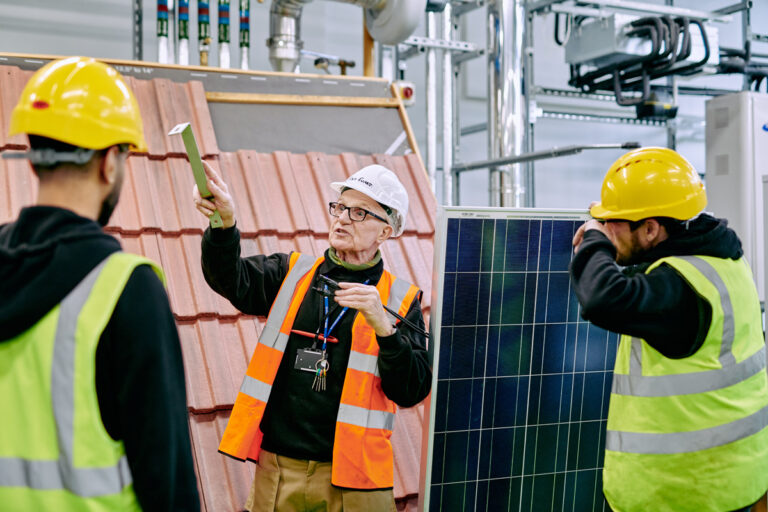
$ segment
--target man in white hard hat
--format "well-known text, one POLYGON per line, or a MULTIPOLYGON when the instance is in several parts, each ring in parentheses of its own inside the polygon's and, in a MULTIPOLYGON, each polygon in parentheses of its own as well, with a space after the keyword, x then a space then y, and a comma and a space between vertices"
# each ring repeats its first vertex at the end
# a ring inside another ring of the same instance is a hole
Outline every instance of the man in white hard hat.
POLYGON ((240 236, 235 224, 235 208, 227 186, 212 168, 207 167, 212 200, 202 199, 195 188, 194 204, 206 217, 219 210, 224 227, 205 231, 202 244, 202 264, 207 283, 244 313, 268 317, 246 373, 219 450, 234 458, 258 463, 247 508, 252 511, 295 510, 395 511, 393 492, 393 455, 390 441, 396 405, 410 407, 427 397, 432 380, 421 308, 421 290, 385 271, 379 247, 385 240, 403 233, 408 209, 407 193, 393 172, 378 164, 363 168, 344 181, 330 184, 340 196, 328 205, 331 221, 328 248, 322 258, 296 253, 240 257, 240 236), (384 309, 385 305, 406 319, 400 321, 384 309))

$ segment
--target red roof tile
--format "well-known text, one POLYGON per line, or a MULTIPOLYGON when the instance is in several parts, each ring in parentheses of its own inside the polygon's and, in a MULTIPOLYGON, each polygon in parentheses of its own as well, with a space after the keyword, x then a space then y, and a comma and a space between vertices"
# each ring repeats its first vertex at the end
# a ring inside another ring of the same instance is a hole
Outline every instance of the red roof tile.
POLYGON ((254 465, 249 463, 243 463, 222 455, 218 451, 218 446, 229 416, 229 411, 218 411, 210 414, 194 414, 190 416, 190 430, 195 454, 201 499, 204 510, 215 512, 221 511, 232 512, 242 510, 248 495, 253 477, 254 465))
POLYGON ((5 66, 0 68, 0 100, 0 138, 0 150, 11 149, 25 149, 29 143, 25 135, 16 135, 12 137, 8 137, 11 114, 26 83, 33 73, 30 71, 24 71, 16 67, 5 66))
POLYGON ((0 219, 11 219, 16 217, 22 207, 33 202, 36 193, 37 185, 37 180, 28 161, 24 160, 16 160, 0 159, 0 219))
POLYGON ((190 121, 203 158, 217 155, 219 151, 202 83, 197 81, 181 84, 165 79, 141 80, 131 77, 126 77, 127 82, 136 95, 143 116, 145 137, 148 145, 148 156, 153 159, 162 159, 172 156, 186 158, 186 153, 180 136, 168 137, 168 133, 176 124, 190 121))
MULTIPOLYGON (((424 291, 423 308, 429 314, 435 202, 426 175, 416 156, 395 157, 382 155, 259 153, 247 150, 230 153, 219 152, 201 82, 178 84, 164 79, 142 80, 128 78, 142 111, 149 152, 130 156, 121 199, 107 230, 120 239, 125 251, 142 254, 159 263, 165 271, 169 300, 178 324, 185 368, 193 447, 204 510, 211 511, 241 510, 249 490, 254 466, 234 461, 218 453, 218 443, 264 320, 242 314, 208 287, 203 278, 200 262, 200 240, 208 221, 195 210, 191 197, 194 181, 179 137, 167 137, 167 132, 178 122, 191 121, 203 156, 222 173, 236 204, 243 256, 295 251, 321 255, 328 246, 329 217, 326 204, 337 196, 328 183, 343 180, 363 166, 378 162, 393 169, 409 191, 410 203, 406 234, 381 246, 385 263, 392 272, 419 285, 424 291)), ((395 450, 395 491, 399 510, 416 510, 421 436, 424 415, 423 406, 398 411, 392 442, 395 450)), ((33 203, 38 183, 26 160, 0 160, 0 224, 14 219, 22 206, 33 203)), ((25 137, 6 138, 11 111, 30 72, 0 65, 0 151, 26 147, 25 137)))

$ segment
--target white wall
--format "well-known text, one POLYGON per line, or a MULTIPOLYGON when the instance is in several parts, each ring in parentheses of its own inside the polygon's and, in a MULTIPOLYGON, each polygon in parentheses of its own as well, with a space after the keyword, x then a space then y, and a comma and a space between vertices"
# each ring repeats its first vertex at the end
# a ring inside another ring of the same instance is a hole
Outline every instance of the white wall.
MULTIPOLYGON (((17 0, 0 0, 0 51, 61 55, 84 54, 99 57, 130 59, 132 55, 132 2, 128 0, 32 0, 19 4, 17 0)), ((598 196, 603 175, 611 162, 621 154, 621 150, 604 150, 537 162, 535 169, 535 202, 538 207, 584 208, 598 196)), ((306 49, 339 55, 358 62, 351 74, 362 74, 362 13, 359 8, 341 3, 316 0, 305 8, 302 31, 306 49)), ((578 144, 638 141, 645 145, 665 145, 667 132, 662 128, 540 119, 536 126, 535 149, 578 144)), ((535 81, 539 85, 566 89, 568 73, 562 50, 553 41, 553 15, 537 18, 535 25, 535 81)), ((486 120, 485 86, 485 62, 482 58, 468 64, 460 80, 461 107, 460 114, 462 127, 486 120)), ((251 68, 269 70, 267 48, 269 0, 262 3, 251 0, 251 68)), ((417 82, 418 103, 408 111, 424 154, 425 127, 424 82, 424 57, 409 60, 406 78, 417 82)), ((464 205, 488 205, 488 185, 487 170, 462 174, 461 200, 464 205)), ((677 147, 700 171, 704 170, 703 129, 681 129, 677 147)), ((155 31, 156 2, 144 0, 144 59, 157 59, 155 31)), ((484 47, 486 30, 484 8, 466 16, 462 24, 462 37, 484 47)), ((487 158, 486 133, 463 137, 457 158, 463 162, 487 158)), ((682 97, 678 116, 682 119, 704 120, 704 98, 682 97)), ((741 47, 741 18, 735 14, 733 23, 719 26, 721 46, 741 47)), ((735 0, 675 0, 675 6, 701 10, 710 10, 733 4, 735 0)), ((756 32, 768 33, 768 1, 759 0, 753 10, 753 27, 756 32)), ((689 82, 695 85, 740 89, 741 76, 698 79, 689 82)), ((239 63, 237 10, 238 0, 232 0, 230 8, 233 14, 231 29, 232 63, 239 63)), ((191 63, 198 63, 197 44, 196 1, 192 0, 190 18, 191 63)), ((212 45, 211 64, 217 64, 216 37, 216 0, 211 0, 212 45)), ((768 53, 768 45, 756 45, 755 51, 768 53)), ((302 68, 312 73, 311 61, 306 60, 302 68)), ((416 34, 424 35, 423 22, 416 34)))

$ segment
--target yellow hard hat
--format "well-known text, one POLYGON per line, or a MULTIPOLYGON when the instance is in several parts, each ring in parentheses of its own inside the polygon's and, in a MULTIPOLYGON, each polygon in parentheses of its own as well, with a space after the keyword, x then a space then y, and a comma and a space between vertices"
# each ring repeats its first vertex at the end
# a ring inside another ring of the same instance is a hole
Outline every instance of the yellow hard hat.
POLYGON ((23 133, 42 136, 83 148, 98 150, 118 144, 130 144, 136 152, 147 152, 143 131, 143 125, 137 101, 122 77, 114 68, 90 58, 82 57, 71 57, 50 62, 38 70, 31 78, 24 89, 11 117, 10 135, 23 133))
POLYGON ((681 220, 691 219, 703 211, 707 204, 705 188, 698 174, 692 165, 678 153, 670 149, 657 147, 647 147, 628 152, 613 163, 604 179, 601 192, 601 202, 591 208, 590 212, 593 217, 599 219, 617 219, 635 221, 652 217, 669 217, 681 220))

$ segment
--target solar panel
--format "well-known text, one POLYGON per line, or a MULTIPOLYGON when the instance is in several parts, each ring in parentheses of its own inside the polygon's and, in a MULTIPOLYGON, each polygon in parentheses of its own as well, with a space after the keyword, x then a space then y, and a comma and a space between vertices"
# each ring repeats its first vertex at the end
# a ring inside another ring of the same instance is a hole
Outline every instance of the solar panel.
POLYGON ((429 426, 422 469, 422 511, 610 511, 602 496, 602 472, 606 419, 618 336, 589 324, 579 316, 579 306, 569 281, 568 266, 572 255, 571 238, 588 215, 574 211, 512 210, 471 208, 441 208, 436 236, 435 274, 432 325, 434 341, 434 364, 429 426))

